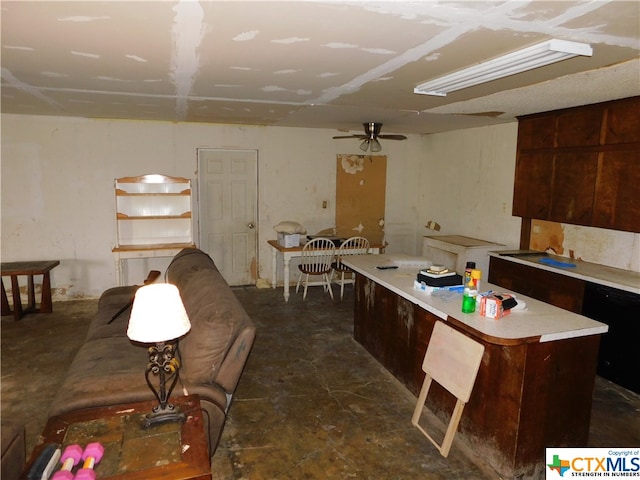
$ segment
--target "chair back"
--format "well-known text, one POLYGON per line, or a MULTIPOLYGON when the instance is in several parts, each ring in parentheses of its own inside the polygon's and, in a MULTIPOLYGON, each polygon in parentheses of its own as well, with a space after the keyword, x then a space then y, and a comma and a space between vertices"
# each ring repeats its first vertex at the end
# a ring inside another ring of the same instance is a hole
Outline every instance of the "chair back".
POLYGON ((335 247, 333 241, 327 238, 320 237, 311 240, 306 243, 303 248, 301 254, 300 270, 305 273, 317 275, 330 272, 332 263, 335 253, 335 247))
POLYGON ((355 236, 349 238, 342 243, 338 250, 336 262, 333 268, 340 269, 345 269, 346 267, 342 265, 342 258, 354 255, 362 255, 370 253, 370 243, 367 238, 359 236, 355 236))

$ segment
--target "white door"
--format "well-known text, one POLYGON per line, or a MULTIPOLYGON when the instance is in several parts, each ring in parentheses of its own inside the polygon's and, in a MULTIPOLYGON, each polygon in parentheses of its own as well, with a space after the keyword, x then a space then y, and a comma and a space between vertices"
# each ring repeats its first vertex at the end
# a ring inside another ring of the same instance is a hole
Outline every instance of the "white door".
POLYGON ((199 207, 199 230, 200 248, 208 253, 214 260, 219 270, 229 285, 244 285, 255 284, 257 260, 256 238, 257 212, 257 151, 198 149, 199 207))

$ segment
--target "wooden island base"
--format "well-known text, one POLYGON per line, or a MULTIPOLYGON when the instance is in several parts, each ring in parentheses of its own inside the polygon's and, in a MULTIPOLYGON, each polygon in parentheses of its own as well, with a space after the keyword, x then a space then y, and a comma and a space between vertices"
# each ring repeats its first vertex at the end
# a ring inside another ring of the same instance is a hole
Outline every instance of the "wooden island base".
MULTIPOLYGON (((461 437, 504 479, 545 478, 545 447, 583 447, 587 444, 600 335, 591 335, 541 342, 540 337, 518 338, 498 338, 484 334, 449 315, 446 320, 449 325, 484 345, 485 349, 473 391, 462 415, 456 440, 461 437)), ((443 320, 420 306, 358 272, 356 281, 354 337, 386 368, 417 396, 424 378, 421 366, 435 323, 443 320)), ((433 384, 427 400, 427 406, 447 425, 456 399, 439 385, 433 384)))

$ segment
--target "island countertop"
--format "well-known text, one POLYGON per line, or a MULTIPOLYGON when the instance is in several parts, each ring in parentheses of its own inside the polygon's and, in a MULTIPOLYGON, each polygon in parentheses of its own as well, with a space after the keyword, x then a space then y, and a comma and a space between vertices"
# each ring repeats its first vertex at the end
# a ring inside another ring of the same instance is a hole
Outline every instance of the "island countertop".
MULTIPOLYGON (((482 316, 478 312, 467 314, 461 312, 462 293, 445 292, 430 293, 414 289, 414 281, 420 268, 420 259, 400 254, 385 254, 383 255, 360 255, 345 259, 344 263, 356 272, 369 278, 429 312, 446 321, 454 319, 461 324, 473 329, 494 343, 501 344, 533 342, 546 342, 578 337, 604 334, 609 330, 607 325, 523 295, 514 293, 497 286, 481 281, 481 292, 492 290, 497 293, 511 293, 520 301, 526 303, 526 309, 513 311, 507 316, 500 319, 494 319, 482 316), (396 269, 380 270, 376 266, 397 266, 396 269), (411 259, 417 259, 413 266, 411 259)), ((429 262, 424 257, 422 262, 429 262)))

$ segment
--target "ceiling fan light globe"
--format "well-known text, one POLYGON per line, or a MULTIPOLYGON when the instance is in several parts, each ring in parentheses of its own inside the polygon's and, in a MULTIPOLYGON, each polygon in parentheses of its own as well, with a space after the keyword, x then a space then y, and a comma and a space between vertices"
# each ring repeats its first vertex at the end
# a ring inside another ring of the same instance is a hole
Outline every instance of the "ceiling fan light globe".
POLYGON ((382 148, 381 145, 377 139, 373 139, 370 143, 370 148, 371 152, 377 152, 381 151, 382 148))
POLYGON ((365 152, 368 150, 369 146, 369 141, 370 140, 366 139, 361 144, 359 148, 363 151, 365 152))

